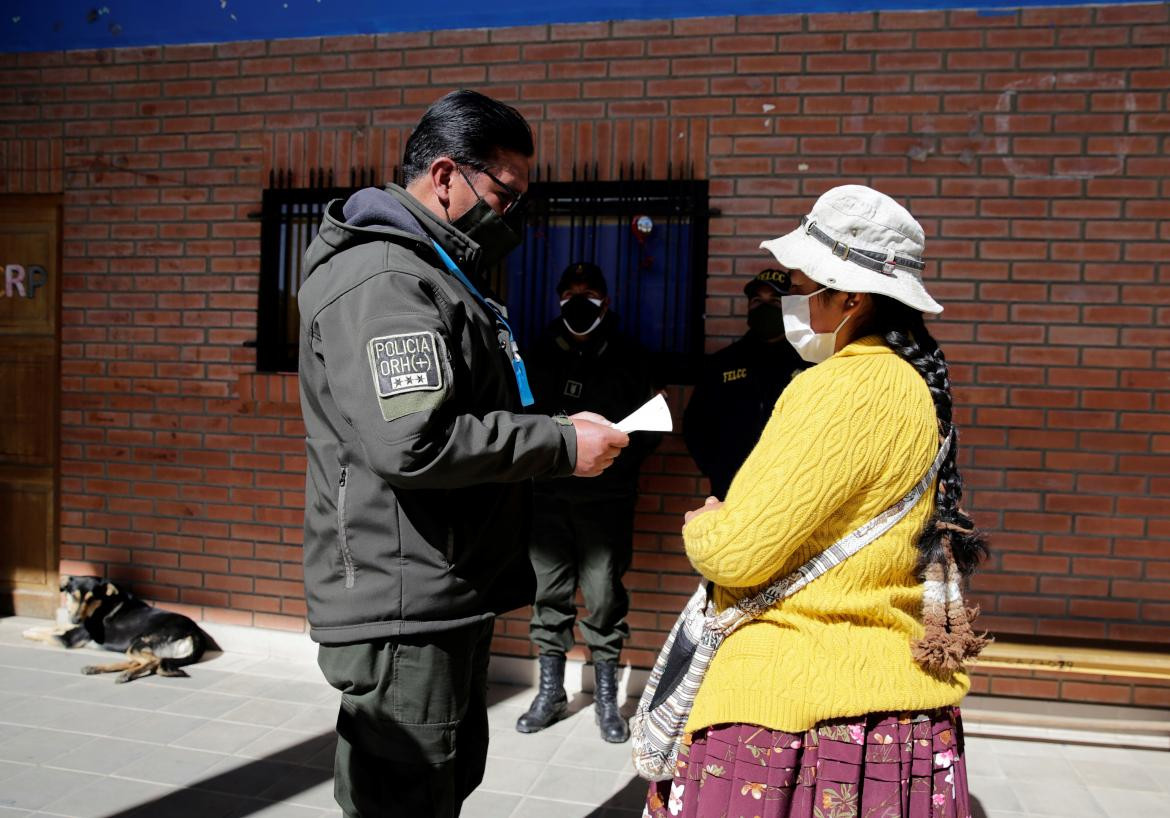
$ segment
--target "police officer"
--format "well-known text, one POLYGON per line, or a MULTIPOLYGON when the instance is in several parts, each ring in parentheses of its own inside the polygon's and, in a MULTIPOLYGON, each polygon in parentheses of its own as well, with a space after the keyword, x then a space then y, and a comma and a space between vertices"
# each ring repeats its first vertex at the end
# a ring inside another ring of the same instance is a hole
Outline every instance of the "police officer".
MULTIPOLYGON (((595 480, 573 478, 539 483, 530 554, 536 573, 537 587, 530 628, 531 639, 539 651, 540 687, 531 707, 517 721, 517 730, 525 734, 542 730, 563 716, 568 706, 563 684, 566 652, 574 645, 573 626, 577 620, 593 661, 595 680, 595 717, 603 740, 619 743, 629 739, 629 729, 617 702, 617 670, 621 647, 630 634, 625 618, 630 603, 621 579, 631 562, 634 515, 639 467, 661 437, 639 431, 612 467, 595 480), (578 620, 574 593, 580 587, 588 614, 578 620)), ((585 262, 568 265, 556 286, 561 316, 551 324, 526 357, 536 399, 535 410, 543 413, 591 411, 619 421, 655 394, 648 355, 635 340, 618 330, 616 317, 609 310, 608 286, 599 266, 585 262)))
POLYGON ((305 260, 311 273, 298 295, 301 332, 299 372, 307 451, 304 571, 311 637, 319 643, 319 663, 328 681, 341 691, 334 793, 346 817, 396 816, 453 818, 483 776, 487 751, 486 675, 494 616, 530 602, 533 580, 527 553, 533 478, 599 474, 629 440, 596 414, 554 418, 523 413, 530 389, 505 317, 479 273, 519 244, 519 211, 534 150, 530 128, 515 109, 470 90, 442 97, 426 112, 404 147, 405 188, 366 189, 330 204, 305 260))
POLYGON ((707 357, 684 415, 683 430, 685 442, 700 471, 710 480, 710 494, 723 499, 734 475, 758 440, 781 392, 795 374, 806 366, 785 339, 783 319, 779 298, 788 288, 788 272, 770 268, 758 274, 743 289, 749 300, 747 319, 748 330, 744 337, 707 357))

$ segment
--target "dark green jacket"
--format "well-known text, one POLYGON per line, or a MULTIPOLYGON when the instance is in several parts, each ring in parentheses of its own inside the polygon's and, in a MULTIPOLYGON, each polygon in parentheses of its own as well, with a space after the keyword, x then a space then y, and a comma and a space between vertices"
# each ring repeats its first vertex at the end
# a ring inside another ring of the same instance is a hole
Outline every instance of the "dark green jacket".
POLYGON ((301 328, 299 371, 307 450, 304 574, 311 635, 316 641, 333 644, 454 628, 530 603, 532 597, 531 570, 526 555, 533 478, 571 475, 577 455, 574 429, 551 418, 522 414, 517 387, 496 319, 442 264, 431 242, 436 239, 465 272, 475 269, 480 249, 466 237, 435 217, 399 187, 368 189, 331 203, 305 259, 310 274, 298 294, 301 328))

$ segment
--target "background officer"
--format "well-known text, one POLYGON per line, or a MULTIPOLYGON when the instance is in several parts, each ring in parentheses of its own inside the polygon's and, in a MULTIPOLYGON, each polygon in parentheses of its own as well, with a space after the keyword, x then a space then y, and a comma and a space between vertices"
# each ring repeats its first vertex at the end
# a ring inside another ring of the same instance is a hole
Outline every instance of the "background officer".
POLYGON ((685 442, 699 469, 710 480, 710 494, 723 499, 734 475, 758 440, 779 396, 792 377, 806 366, 785 338, 779 298, 788 289, 787 271, 770 269, 761 272, 745 285, 744 292, 749 298, 747 334, 706 358, 700 376, 684 414, 683 430, 685 442))
MULTIPOLYGON (((566 654, 574 645, 575 593, 580 586, 588 615, 578 620, 593 661, 595 677, 595 716, 604 740, 621 743, 629 738, 628 726, 618 710, 616 672, 621 648, 628 635, 628 596, 621 579, 631 562, 634 515, 639 467, 661 438, 642 431, 631 437, 630 445, 602 476, 588 480, 573 478, 538 483, 530 555, 538 578, 530 634, 540 653, 540 689, 529 710, 517 721, 517 729, 525 734, 542 730, 565 714, 568 700, 563 685, 566 654)), ((526 356, 536 401, 534 411, 545 413, 590 411, 617 422, 655 395, 648 356, 636 341, 618 330, 617 319, 609 310, 608 288, 601 270, 592 263, 574 263, 565 270, 556 288, 562 311, 526 356)))

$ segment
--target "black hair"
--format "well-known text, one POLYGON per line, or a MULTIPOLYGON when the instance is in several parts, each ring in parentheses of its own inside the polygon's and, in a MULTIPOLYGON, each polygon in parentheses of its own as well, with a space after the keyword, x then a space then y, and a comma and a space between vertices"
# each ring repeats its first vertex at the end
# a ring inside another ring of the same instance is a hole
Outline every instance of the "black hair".
MULTIPOLYGON (((957 567, 964 577, 968 577, 988 554, 987 538, 962 508, 963 480, 956 463, 958 432, 953 423, 951 387, 948 366, 945 356, 926 326, 922 313, 890 297, 870 293, 873 306, 859 330, 861 335, 879 335, 890 349, 914 368, 925 381, 935 406, 940 439, 954 431, 950 449, 939 470, 936 512, 919 537, 920 569, 935 561, 945 564, 944 549, 947 537, 957 567)), ((833 291, 827 289, 821 297, 830 296, 833 291)))
POLYGON ((532 132, 526 120, 515 108, 475 91, 463 89, 448 93, 429 107, 406 142, 403 159, 404 178, 407 184, 428 170, 435 159, 445 156, 457 163, 479 170, 491 169, 502 151, 514 152, 530 158, 535 153, 532 132))

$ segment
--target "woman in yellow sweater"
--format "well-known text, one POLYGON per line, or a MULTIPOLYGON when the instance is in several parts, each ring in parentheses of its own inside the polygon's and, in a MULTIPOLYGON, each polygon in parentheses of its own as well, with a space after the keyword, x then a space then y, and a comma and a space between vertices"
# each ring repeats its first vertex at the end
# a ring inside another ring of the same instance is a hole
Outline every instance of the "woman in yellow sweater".
MULTIPOLYGON (((687 727, 691 742, 680 757, 674 780, 651 785, 644 814, 650 818, 969 818, 969 807, 958 704, 970 686, 962 666, 983 644, 971 629, 958 586, 986 554, 985 541, 961 507, 962 486, 953 441, 934 486, 900 521, 866 547, 728 637, 719 649, 699 690, 687 727)), ((796 377, 780 398, 759 442, 737 474, 723 502, 711 497, 702 508, 687 514, 683 534, 688 556, 698 571, 713 584, 719 610, 781 578, 896 503, 924 477, 954 425, 946 360, 924 324, 923 314, 943 311, 921 284, 924 231, 906 210, 879 191, 851 184, 827 191, 793 232, 762 244, 790 276, 789 294, 782 298, 786 338, 812 367, 796 377)))

